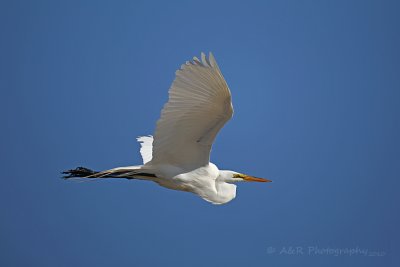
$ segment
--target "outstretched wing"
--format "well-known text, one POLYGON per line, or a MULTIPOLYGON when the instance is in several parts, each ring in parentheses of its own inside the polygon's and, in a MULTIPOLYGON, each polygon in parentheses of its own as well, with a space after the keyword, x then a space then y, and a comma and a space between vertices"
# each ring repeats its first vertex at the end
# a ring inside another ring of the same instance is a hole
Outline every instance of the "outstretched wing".
POLYGON ((182 65, 180 70, 177 71, 175 79, 169 91, 169 100, 165 105, 161 113, 161 118, 158 120, 154 136, 153 149, 153 156, 151 164, 169 164, 174 165, 188 171, 208 164, 212 144, 218 132, 223 126, 233 115, 233 110, 230 91, 216 62, 212 54, 210 52, 208 59, 203 52, 200 60, 194 56, 193 60, 182 65))
POLYGON ((140 144, 141 145, 140 152, 143 160, 143 164, 145 164, 150 161, 152 160, 152 150, 153 136, 149 135, 151 136, 141 136, 137 138, 137 140, 140 144))

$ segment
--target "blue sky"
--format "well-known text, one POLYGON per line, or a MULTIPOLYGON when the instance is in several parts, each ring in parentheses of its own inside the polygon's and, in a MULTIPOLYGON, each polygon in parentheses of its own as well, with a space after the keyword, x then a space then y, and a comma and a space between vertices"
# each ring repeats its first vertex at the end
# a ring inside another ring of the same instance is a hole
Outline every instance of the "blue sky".
POLYGON ((398 215, 400 150, 399 136, 400 60, 399 3, 394 1, 73 1, 1 1, 0 6, 0 55, 1 123, 0 250, 0 266, 295 266, 397 266, 399 245, 398 215), (86 166, 97 170, 140 163, 139 146, 134 139, 140 135, 152 134, 176 69, 201 51, 213 52, 232 91, 235 115, 219 135, 213 148, 212 161, 223 169, 231 169, 274 180, 272 184, 239 184, 236 199, 227 205, 214 206, 191 194, 172 191, 141 181, 119 181, 73 182, 60 179, 60 171, 78 166, 86 166), (356 249, 356 254, 350 256, 345 249, 356 249))

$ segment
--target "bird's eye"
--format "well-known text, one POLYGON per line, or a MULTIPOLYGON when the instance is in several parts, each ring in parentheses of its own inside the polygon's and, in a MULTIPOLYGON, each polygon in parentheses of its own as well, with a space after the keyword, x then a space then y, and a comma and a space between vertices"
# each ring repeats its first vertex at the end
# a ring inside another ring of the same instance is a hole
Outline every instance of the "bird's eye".
POLYGON ((244 176, 241 174, 235 174, 234 173, 233 178, 241 178, 244 176))

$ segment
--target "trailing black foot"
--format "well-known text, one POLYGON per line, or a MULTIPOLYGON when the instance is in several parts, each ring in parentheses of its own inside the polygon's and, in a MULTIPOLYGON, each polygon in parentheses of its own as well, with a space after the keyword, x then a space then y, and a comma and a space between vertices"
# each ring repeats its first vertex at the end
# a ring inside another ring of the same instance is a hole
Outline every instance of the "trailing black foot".
POLYGON ((87 168, 83 167, 77 167, 76 169, 68 170, 61 173, 66 175, 63 176, 64 180, 65 179, 77 177, 87 177, 96 174, 97 172, 87 168))

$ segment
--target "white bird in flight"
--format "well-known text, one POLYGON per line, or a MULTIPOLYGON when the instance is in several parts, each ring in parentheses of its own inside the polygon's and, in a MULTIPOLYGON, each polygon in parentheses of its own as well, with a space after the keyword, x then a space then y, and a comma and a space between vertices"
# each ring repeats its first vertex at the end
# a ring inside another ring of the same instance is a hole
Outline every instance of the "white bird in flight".
POLYGON ((233 115, 233 108, 231 100, 231 92, 211 52, 208 58, 201 52, 201 60, 196 57, 182 65, 180 69, 176 71, 176 76, 169 90, 169 99, 161 113, 161 117, 157 122, 154 136, 144 136, 136 138, 141 145, 140 153, 143 159, 143 165, 120 167, 98 172, 82 167, 62 172, 67 175, 63 178, 119 178, 148 180, 170 189, 191 192, 214 204, 225 204, 236 197, 236 182, 246 181, 251 182, 272 182, 268 179, 258 178, 230 170, 219 170, 216 165, 210 162, 210 154, 212 145, 217 134, 224 125, 233 115))

